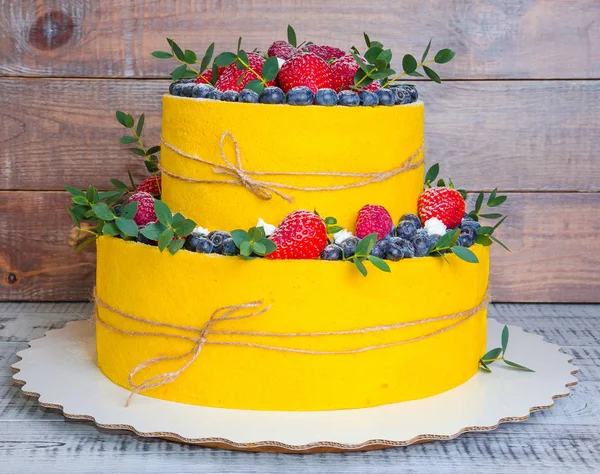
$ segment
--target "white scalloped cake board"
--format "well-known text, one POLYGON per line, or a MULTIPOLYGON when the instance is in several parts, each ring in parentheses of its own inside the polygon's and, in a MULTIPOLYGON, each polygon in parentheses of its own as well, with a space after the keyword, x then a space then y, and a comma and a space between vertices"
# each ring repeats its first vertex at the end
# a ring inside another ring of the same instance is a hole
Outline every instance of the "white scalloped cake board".
MULTIPOLYGON (((256 451, 309 452, 364 450, 407 445, 431 440, 452 439, 465 432, 494 430, 500 423, 526 420, 531 412, 552 407, 555 398, 569 395, 569 387, 577 384, 577 369, 570 364, 571 357, 559 351, 559 347, 544 341, 541 336, 527 333, 518 327, 510 326, 510 339, 507 352, 510 359, 537 370, 534 374, 511 369, 497 363, 492 366, 493 374, 480 372, 465 384, 442 394, 424 399, 365 409, 311 412, 268 412, 209 408, 164 401, 137 395, 128 409, 123 406, 130 392, 108 380, 96 366, 93 325, 89 320, 67 323, 66 328, 48 331, 46 336, 30 343, 30 348, 18 353, 21 360, 12 367, 19 372, 13 377, 25 394, 38 397, 41 405, 62 410, 65 417, 94 421, 99 427, 130 430, 141 436, 167 438, 177 441, 215 447, 256 451)), ((487 348, 498 347, 503 325, 489 319, 487 348)))

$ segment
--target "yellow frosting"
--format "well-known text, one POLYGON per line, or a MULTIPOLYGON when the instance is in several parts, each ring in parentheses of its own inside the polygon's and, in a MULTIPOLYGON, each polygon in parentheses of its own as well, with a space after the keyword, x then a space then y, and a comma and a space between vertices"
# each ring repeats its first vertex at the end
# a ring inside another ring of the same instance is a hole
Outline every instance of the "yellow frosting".
MULTIPOLYGON (((243 168, 248 171, 309 173, 320 172, 369 173, 388 171, 397 168, 423 145, 424 135, 423 131, 424 109, 422 102, 404 106, 382 107, 336 107, 271 105, 225 102, 164 96, 162 132, 165 141, 183 153, 196 156, 212 163, 224 164, 219 151, 219 142, 224 132, 229 131, 239 143, 243 168)), ((317 210, 322 216, 335 216, 344 227, 353 228, 358 210, 365 204, 382 204, 396 220, 403 213, 416 211, 418 197, 422 190, 424 166, 379 182, 349 189, 321 191, 279 190, 293 198, 291 203, 277 196, 269 200, 262 200, 244 187, 235 184, 189 183, 164 175, 162 199, 171 207, 209 229, 229 230, 254 226, 258 217, 276 225, 290 212, 297 209, 317 210)), ((215 173, 213 167, 185 158, 163 145, 161 152, 161 164, 168 172, 198 180, 232 180, 230 176, 215 173)), ((345 185, 358 181, 356 177, 258 175, 257 179, 303 187, 327 187, 345 185)), ((231 162, 237 161, 232 141, 225 141, 224 152, 231 162)))
MULTIPOLYGON (((250 319, 217 323, 214 329, 274 333, 323 332, 350 330, 416 320, 459 312, 476 306, 482 301, 487 287, 489 267, 489 249, 478 245, 472 248, 480 260, 480 264, 469 264, 453 256, 418 258, 389 263, 392 273, 383 273, 371 267, 365 279, 351 263, 307 260, 285 261, 250 260, 180 251, 174 256, 150 246, 105 236, 98 239, 97 294, 101 300, 122 312, 154 321, 201 327, 216 308, 260 299, 272 307, 268 312, 250 319)), ((447 332, 414 343, 346 355, 323 355, 301 354, 235 346, 205 346, 197 360, 174 382, 143 393, 148 396, 185 403, 215 407, 263 410, 323 410, 367 407, 425 397, 451 389, 472 377, 478 369, 478 360, 485 351, 486 310, 447 332)), ((189 341, 162 337, 124 335, 97 324, 97 350, 100 369, 115 383, 128 388, 128 373, 141 362, 158 356, 183 354, 193 346, 189 341)), ((448 320, 428 324, 362 334, 313 337, 289 337, 226 335, 209 335, 207 339, 244 342, 317 351, 348 350, 418 337, 448 325, 448 320)), ((164 332, 164 328, 132 321, 100 307, 99 316, 109 324, 126 331, 164 332)), ((151 367, 136 376, 135 382, 181 367, 181 361, 151 367)), ((220 192, 232 193, 240 191, 223 187, 220 192)))

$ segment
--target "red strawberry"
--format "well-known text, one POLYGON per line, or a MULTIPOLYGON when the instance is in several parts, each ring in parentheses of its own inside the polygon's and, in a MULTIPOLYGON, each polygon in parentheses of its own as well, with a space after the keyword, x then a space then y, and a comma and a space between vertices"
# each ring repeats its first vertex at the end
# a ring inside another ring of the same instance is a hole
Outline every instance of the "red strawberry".
POLYGON ((138 226, 142 227, 157 220, 157 217, 154 208, 154 197, 150 194, 144 191, 135 193, 127 200, 126 205, 136 200, 138 204, 138 209, 136 214, 133 219, 138 226))
POLYGON ((360 210, 357 217, 356 232, 356 236, 361 239, 372 233, 377 233, 377 240, 382 240, 393 230, 393 222, 391 216, 385 208, 379 205, 365 205, 360 210))
POLYGON ((279 86, 286 93, 294 87, 303 86, 309 87, 315 93, 319 88, 333 88, 333 75, 330 68, 325 61, 314 53, 305 52, 294 56, 283 64, 279 72, 278 77, 279 86))
POLYGON ((418 211, 420 219, 424 223, 428 220, 435 217, 442 221, 448 229, 456 227, 460 224, 465 212, 465 202, 462 196, 457 190, 445 187, 434 188, 426 189, 420 196, 418 200, 418 211))
POLYGON ((289 59, 299 51, 287 42, 282 40, 278 40, 271 45, 268 50, 268 56, 270 57, 274 56, 285 60, 289 59))
POLYGON ((147 178, 138 186, 134 192, 134 194, 140 192, 144 192, 148 193, 152 195, 161 195, 161 176, 152 176, 147 178))
MULTIPOLYGON (((349 90, 350 86, 354 85, 354 77, 359 68, 359 66, 352 55, 347 55, 337 59, 331 63, 331 68, 334 78, 334 89, 338 92, 342 90, 349 90)), ((375 91, 381 87, 381 83, 377 80, 369 84, 364 90, 375 91)))
POLYGON ((320 217, 313 213, 305 210, 297 210, 286 216, 270 238, 277 246, 276 250, 264 258, 270 259, 317 259, 327 244, 327 230, 324 222, 320 217))
MULTIPOLYGON (((208 69, 195 80, 195 83, 200 83, 211 84, 212 73, 212 69, 208 69)), ((220 66, 219 68, 218 66, 218 76, 219 78, 221 74, 225 68, 224 66, 220 66)))
MULTIPOLYGON (((251 71, 247 69, 242 70, 237 68, 236 64, 234 63, 224 68, 217 81, 215 87, 218 90, 223 92, 229 90, 241 92, 250 81, 258 79, 256 75, 251 71)), ((249 65, 258 75, 262 74, 262 67, 265 61, 263 57, 258 54, 253 52, 247 53, 249 60, 249 65)), ((276 85, 274 80, 267 83, 268 86, 276 85)))
POLYGON ((306 47, 306 50, 313 53, 317 55, 329 63, 330 60, 340 58, 346 55, 344 51, 338 48, 330 46, 325 45, 319 46, 321 45, 311 44, 306 47))

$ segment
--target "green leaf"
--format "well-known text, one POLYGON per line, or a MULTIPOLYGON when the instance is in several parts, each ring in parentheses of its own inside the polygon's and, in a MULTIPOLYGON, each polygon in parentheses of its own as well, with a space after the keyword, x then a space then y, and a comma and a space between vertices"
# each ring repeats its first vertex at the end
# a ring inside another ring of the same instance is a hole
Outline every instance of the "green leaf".
POLYGON ((195 72, 191 70, 188 70, 186 69, 181 76, 181 78, 194 78, 198 77, 198 74, 195 72))
POLYGON ((482 235, 478 235, 476 239, 476 243, 480 244, 484 246, 489 246, 493 243, 490 237, 482 235))
POLYGON ((75 214, 73 210, 67 205, 66 207, 69 214, 72 220, 74 225, 79 228, 80 226, 80 222, 78 218, 75 214))
POLYGON ((75 252, 79 252, 89 245, 97 240, 98 236, 91 236, 76 246, 75 251, 75 252))
POLYGON ((257 255, 264 256, 266 251, 266 246, 260 242, 255 242, 252 246, 252 248, 253 252, 257 254, 257 255))
POLYGON ((217 56, 215 60, 215 64, 220 67, 227 66, 233 63, 237 60, 237 55, 231 52, 223 52, 217 56))
POLYGON ((493 226, 493 229, 494 231, 506 220, 507 216, 505 216, 493 226))
POLYGON ((121 217, 117 217, 115 220, 116 225, 121 232, 126 235, 130 237, 136 237, 138 234, 138 227, 136 223, 132 219, 128 219, 121 217))
POLYGON ((432 40, 433 39, 430 39, 428 44, 422 56, 421 63, 425 62, 426 59, 429 52, 432 40))
POLYGON ((72 196, 72 200, 74 203, 86 206, 88 205, 88 202, 85 196, 76 195, 78 196, 72 196))
POLYGON ((164 224, 158 223, 151 223, 142 228, 140 233, 150 240, 156 241, 159 237, 167 228, 164 224))
POLYGON ((99 202, 92 207, 92 208, 96 216, 100 219, 106 221, 111 221, 115 219, 115 216, 105 202, 99 202))
POLYGON ((120 143, 123 144, 130 144, 135 143, 139 140, 135 137, 131 136, 122 136, 120 140, 120 143))
POLYGON ((480 367, 482 370, 488 373, 492 373, 491 369, 487 366, 485 362, 482 362, 484 361, 480 359, 479 361, 480 367))
POLYGON ((125 219, 133 219, 135 216, 137 212, 138 208, 138 203, 137 201, 133 201, 129 203, 122 207, 120 216, 124 218, 125 219))
POLYGON ((364 62, 357 53, 352 53, 352 55, 354 59, 359 66, 359 68, 365 72, 365 73, 369 73, 371 70, 371 68, 366 64, 364 62))
POLYGON ((497 188, 494 188, 492 192, 490 194, 488 198, 488 203, 496 197, 497 193, 497 188))
POLYGON ((392 51, 390 49, 386 49, 381 52, 377 58, 377 61, 381 61, 380 60, 385 62, 385 66, 381 68, 378 65, 378 69, 386 69, 388 64, 391 62, 393 55, 392 51))
POLYGON ((85 192, 74 187, 68 186, 64 186, 64 187, 71 195, 76 196, 85 196, 85 192))
POLYGON ((463 199, 464 200, 466 201, 468 196, 467 197, 467 192, 463 189, 457 189, 457 190, 463 199))
POLYGON ((425 183, 429 184, 430 183, 434 182, 434 181, 437 177, 438 176, 440 167, 438 163, 436 163, 429 168, 425 176, 425 183))
POLYGON ((210 82, 214 87, 218 79, 218 73, 219 69, 218 65, 214 62, 213 63, 210 82))
POLYGON ((511 252, 511 251, 505 244, 495 237, 494 236, 490 236, 490 239, 495 242, 499 244, 501 246, 506 250, 509 252, 511 252))
POLYGON ((458 257, 463 260, 469 263, 479 263, 477 256, 469 249, 465 247, 459 246, 453 246, 450 250, 458 257))
POLYGON ((157 145, 147 149, 146 154, 146 156, 152 155, 156 153, 160 152, 161 148, 160 145, 157 145))
POLYGON ((354 261, 354 263, 362 275, 366 277, 367 275, 367 270, 365 266, 361 260, 357 258, 355 258, 354 261))
POLYGON ((506 201, 507 197, 508 196, 498 196, 493 199, 494 200, 489 200, 488 203, 488 207, 496 207, 500 205, 506 201))
POLYGON ((409 76, 416 77, 425 77, 420 72, 416 71, 415 71, 411 73, 408 73, 409 76))
POLYGON ((184 220, 184 216, 180 213, 175 213, 173 216, 173 218, 171 226, 174 228, 176 227, 184 220))
POLYGON ((242 42, 242 38, 241 35, 238 39, 236 52, 237 51, 238 53, 238 57, 241 49, 242 42))
POLYGON ((504 359, 504 363, 508 365, 517 369, 529 372, 535 372, 535 370, 529 368, 511 361, 504 359))
POLYGON ((173 58, 173 54, 163 51, 155 51, 150 54, 153 56, 153 57, 161 59, 168 59, 173 58))
POLYGON ((488 226, 480 226, 476 231, 478 235, 488 235, 492 233, 494 229, 492 227, 488 226))
POLYGON ((482 358, 482 360, 488 364, 493 363, 493 359, 495 359, 499 357, 502 352, 502 348, 496 348, 487 352, 482 358))
POLYGON ((128 191, 129 190, 127 185, 121 181, 117 179, 110 179, 110 181, 117 189, 122 190, 128 191))
POLYGON ((246 241, 250 240, 248 233, 244 230, 240 229, 236 229, 238 230, 233 230, 231 233, 232 238, 235 244, 238 248, 241 248, 241 244, 246 241))
POLYGON ((441 49, 441 50, 437 52, 434 58, 434 61, 439 64, 442 64, 447 63, 452 60, 455 55, 455 52, 449 49, 441 49))
POLYGON ((174 226, 176 234, 180 237, 184 237, 188 235, 193 231, 196 226, 196 224, 193 220, 189 219, 183 219, 174 226))
POLYGON ((334 225, 330 225, 332 226, 327 226, 327 233, 330 234, 334 234, 344 229, 340 226, 334 225))
POLYGON ((456 241, 460 233, 460 229, 454 229, 456 230, 446 232, 443 236, 441 236, 437 243, 435 247, 437 249, 443 249, 452 247, 456 241))
POLYGON ((202 72, 206 69, 210 62, 213 56, 215 43, 214 42, 209 45, 201 62, 200 71, 201 72, 202 72))
POLYGON ((87 201, 93 205, 94 204, 99 201, 99 194, 96 188, 90 185, 87 189, 86 194, 87 201))
POLYGON ((296 48, 297 46, 297 41, 296 34, 292 26, 288 25, 287 29, 287 33, 288 43, 292 45, 292 46, 296 48))
POLYGON ((248 89, 253 91, 259 94, 261 93, 264 87, 264 85, 261 80, 256 79, 258 80, 253 80, 247 83, 244 89, 248 89))
POLYGON ((503 214, 495 213, 490 213, 488 214, 480 214, 480 217, 490 219, 497 219, 503 216, 501 215, 503 214))
POLYGON ((378 47, 371 47, 365 52, 364 57, 370 64, 374 64, 376 60, 383 51, 383 49, 378 47))
POLYGON ((141 149, 137 148, 129 148, 128 150, 135 154, 139 156, 144 157, 146 156, 144 152, 141 149))
POLYGON ((186 62, 188 64, 193 64, 197 62, 197 58, 196 53, 190 50, 185 50, 184 55, 184 62, 186 62))
POLYGON ((439 179, 436 184, 437 187, 445 187, 446 185, 445 181, 443 179, 439 179))
POLYGON ((388 264, 382 259, 373 255, 368 255, 368 260, 377 268, 382 271, 387 272, 391 272, 391 270, 388 264))
POLYGON ((337 219, 333 217, 326 217, 324 220, 324 221, 326 225, 330 225, 337 224, 337 219))
POLYGON ((114 222, 107 222, 103 227, 102 232, 104 235, 115 236, 119 235, 119 231, 116 226, 114 222))
POLYGON ((484 193, 482 191, 478 196, 476 200, 475 208, 475 212, 478 213, 479 213, 480 210, 483 202, 484 197, 484 193))
POLYGON ((245 69, 248 67, 249 63, 249 59, 246 52, 243 50, 239 50, 238 53, 238 58, 236 61, 236 67, 239 69, 245 69))
POLYGON ((159 200, 154 200, 154 209, 157 217, 160 222, 168 226, 172 224, 173 216, 171 211, 168 206, 164 202, 159 200))
POLYGON ((403 70, 408 74, 412 73, 416 70, 417 66, 417 62, 413 55, 408 54, 403 57, 402 64, 403 70))
POLYGON ((261 232, 257 227, 252 227, 248 232, 249 237, 251 241, 256 242, 262 239, 264 236, 261 232))
POLYGON ((240 254, 244 256, 250 256, 252 252, 252 244, 248 241, 242 241, 240 245, 240 254))
POLYGON ((185 239, 176 239, 178 240, 173 240, 169 243, 168 248, 169 252, 173 255, 182 248, 185 243, 185 239))
POLYGON ((260 241, 265 247, 265 255, 268 255, 275 251, 277 247, 275 243, 269 239, 265 238, 260 241))
POLYGON ((121 111, 117 110, 116 113, 116 118, 119 123, 127 128, 126 121, 127 114, 121 111))
POLYGON ((110 200, 117 196, 119 196, 119 197, 123 195, 123 191, 101 191, 103 192, 99 192, 99 197, 100 201, 104 201, 108 204, 110 200))
POLYGON ((371 42, 369 37, 367 33, 365 32, 363 32, 363 34, 365 41, 367 47, 369 48, 371 46, 371 42))
POLYGON ((505 325, 503 329, 501 338, 502 352, 503 356, 506 351, 509 339, 509 330, 507 326, 505 325))
POLYGON ((423 69, 427 76, 433 81, 439 84, 442 82, 440 77, 435 71, 430 68, 426 66, 423 66, 423 69))
POLYGON ((138 123, 136 129, 136 134, 139 136, 137 137, 141 136, 142 133, 145 120, 145 114, 144 116, 143 112, 138 120, 138 123))
POLYGON ((158 241, 158 245, 159 249, 161 252, 165 250, 172 241, 174 236, 174 232, 172 228, 168 228, 159 236, 158 241))
POLYGON ((173 40, 169 38, 166 39, 171 47, 174 54, 177 58, 178 59, 182 61, 184 60, 184 54, 180 47, 173 40))
POLYGON ((371 233, 360 240, 357 246, 355 251, 355 255, 368 256, 370 252, 374 246, 377 240, 377 233, 371 233))
POLYGON ((184 74, 187 70, 187 66, 186 64, 182 64, 176 68, 171 72, 171 77, 174 82, 177 81, 182 78, 184 74))
POLYGON ((265 62, 262 67, 262 75, 264 82, 268 82, 272 80, 277 76, 279 69, 278 61, 277 57, 269 57, 265 62))

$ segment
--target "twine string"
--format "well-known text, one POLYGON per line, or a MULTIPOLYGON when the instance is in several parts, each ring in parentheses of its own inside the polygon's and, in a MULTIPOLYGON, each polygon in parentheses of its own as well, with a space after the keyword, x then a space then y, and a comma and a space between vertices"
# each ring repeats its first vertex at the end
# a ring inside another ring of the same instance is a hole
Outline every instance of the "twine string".
POLYGON ((184 182, 209 184, 214 183, 225 183, 243 186, 258 197, 265 200, 271 199, 274 194, 289 202, 294 202, 292 197, 277 190, 282 189, 310 192, 331 191, 343 190, 360 187, 387 180, 397 175, 420 167, 425 161, 423 144, 398 167, 386 171, 365 173, 357 172, 331 172, 327 171, 311 172, 295 172, 253 171, 245 170, 242 164, 240 147, 236 139, 229 131, 224 131, 220 139, 219 146, 220 155, 224 164, 215 163, 194 155, 188 154, 177 148, 161 137, 161 143, 179 156, 194 161, 211 166, 214 173, 230 176, 233 180, 195 179, 180 175, 164 168, 159 164, 160 171, 170 177, 184 182), (253 176, 303 176, 308 177, 315 176, 348 177, 358 178, 354 182, 342 185, 312 187, 308 186, 298 186, 254 178, 253 176), (226 139, 230 139, 234 146, 236 157, 235 164, 229 159, 224 151, 224 143, 226 139), (420 155, 419 159, 414 161, 420 155))
POLYGON ((129 406, 132 399, 137 393, 168 384, 174 381, 196 361, 205 345, 248 347, 265 350, 313 355, 337 355, 352 354, 381 349, 417 342, 449 331, 469 320, 480 311, 486 307, 490 300, 487 292, 481 302, 470 309, 446 315, 406 322, 375 326, 351 330, 318 332, 284 333, 276 333, 241 331, 222 331, 212 330, 215 324, 222 321, 231 321, 252 318, 268 311, 271 306, 263 306, 263 301, 254 301, 248 303, 217 308, 202 327, 196 327, 159 322, 132 315, 119 310, 104 302, 95 294, 96 305, 129 320, 164 328, 171 328, 187 332, 193 332, 194 336, 163 332, 131 331, 120 329, 101 318, 97 309, 95 315, 97 323, 111 331, 128 336, 138 336, 161 337, 185 340, 193 344, 191 349, 179 355, 173 356, 159 356, 143 361, 130 371, 128 381, 132 390, 124 406, 129 406), (344 350, 322 351, 284 347, 240 341, 220 341, 208 340, 208 335, 241 335, 253 337, 309 337, 336 336, 386 331, 454 319, 458 320, 451 324, 425 334, 408 339, 344 350), (148 378, 139 383, 135 382, 134 378, 142 370, 162 362, 186 360, 179 369, 162 373, 148 378), (247 313, 241 312, 247 309, 253 310, 247 313))

